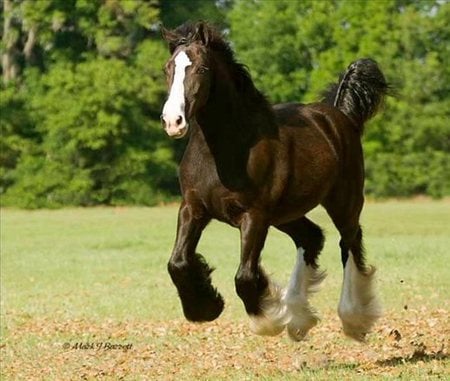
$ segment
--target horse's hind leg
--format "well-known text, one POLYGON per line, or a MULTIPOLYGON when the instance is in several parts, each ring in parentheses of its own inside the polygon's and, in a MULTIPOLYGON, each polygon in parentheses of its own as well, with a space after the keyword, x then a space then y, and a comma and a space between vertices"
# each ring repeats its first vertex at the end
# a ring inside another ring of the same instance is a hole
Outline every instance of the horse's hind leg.
POLYGON ((348 336, 359 341, 363 341, 375 322, 381 315, 381 310, 380 305, 374 291, 374 279, 375 267, 365 265, 364 250, 362 240, 362 231, 359 225, 359 215, 361 208, 359 208, 348 219, 342 211, 336 212, 333 207, 329 207, 325 206, 341 235, 340 245, 341 251, 341 257, 344 269, 344 277, 340 300, 338 308, 338 314, 342 322, 344 333, 348 336))
POLYGON ((318 226, 305 217, 300 219, 283 225, 277 226, 278 229, 288 234, 293 240, 297 248, 297 260, 288 285, 285 290, 283 299, 287 309, 288 318, 287 329, 290 338, 296 341, 303 339, 309 330, 315 326, 319 320, 316 311, 310 304, 308 299, 312 293, 318 290, 318 287, 325 277, 325 272, 318 269, 317 259, 323 247, 324 241, 324 236, 319 226, 318 226))

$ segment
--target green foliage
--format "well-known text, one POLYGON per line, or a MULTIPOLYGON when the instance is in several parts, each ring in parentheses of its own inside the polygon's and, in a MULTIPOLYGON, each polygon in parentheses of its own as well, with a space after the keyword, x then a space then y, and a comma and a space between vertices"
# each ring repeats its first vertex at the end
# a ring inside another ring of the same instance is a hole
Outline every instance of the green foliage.
POLYGON ((448 179, 448 173, 450 173, 450 164, 448 152, 443 152, 430 150, 427 152, 416 152, 405 155, 397 153, 381 152, 371 156, 372 160, 368 160, 366 164, 367 175, 366 188, 366 193, 379 197, 391 196, 393 195, 403 197, 411 196, 413 194, 426 194, 431 196, 437 198, 450 194, 450 185, 448 179))
MULTIPOLYGON (((250 69, 257 86, 263 90, 274 102, 299 101, 304 100, 306 94, 311 87, 312 75, 317 68, 317 58, 319 54, 332 46, 332 28, 330 20, 336 7, 330 2, 316 1, 305 1, 299 2, 284 0, 278 1, 257 2, 237 1, 229 15, 231 30, 231 36, 242 62, 246 63, 250 69), (248 18, 249 13, 254 16, 248 18)), ((335 80, 335 76, 330 76, 327 82, 331 79, 335 80)))
POLYGON ((40 0, 2 0, 2 68, 4 83, 0 89, 1 136, 0 167, 0 194, 2 204, 26 207, 56 207, 64 205, 127 204, 151 204, 177 195, 176 165, 185 144, 168 140, 160 129, 159 116, 166 92, 161 68, 169 55, 159 35, 159 23, 172 28, 187 20, 206 19, 226 30, 239 57, 250 69, 257 85, 275 102, 297 101, 308 102, 318 99, 320 93, 350 62, 359 57, 371 56, 380 63, 387 77, 394 85, 397 97, 388 99, 385 109, 367 127, 364 139, 368 177, 366 192, 379 197, 425 194, 437 197, 450 195, 449 160, 450 145, 449 98, 450 69, 449 34, 450 3, 440 1, 391 0, 358 2, 343 0, 338 1, 148 0, 40 0))
POLYGON ((162 91, 161 85, 153 81, 150 75, 142 79, 140 70, 130 70, 122 60, 102 58, 74 65, 63 64, 53 67, 52 71, 40 78, 40 94, 31 100, 31 106, 43 136, 42 149, 34 158, 20 162, 16 170, 17 181, 9 191, 20 195, 30 193, 33 183, 39 183, 42 189, 34 191, 35 198, 23 200, 22 206, 31 206, 79 204, 83 205, 135 203, 151 204, 156 201, 155 196, 159 187, 168 184, 175 176, 175 167, 158 123, 152 121, 152 114, 147 109, 146 97, 151 94, 147 89, 162 91))
POLYGON ((39 135, 35 132, 27 110, 27 105, 23 91, 18 91, 14 85, 10 85, 2 90, 0 98, 0 133, 1 137, 0 142, 0 194, 4 193, 7 188, 15 182, 11 175, 21 157, 34 151, 39 140, 39 135))
POLYGON ((207 20, 207 21, 223 27, 226 23, 225 12, 231 5, 232 0, 160 0, 161 12, 161 22, 167 27, 174 28, 187 21, 207 20))
POLYGON ((232 39, 237 49, 240 59, 248 65, 258 86, 275 102, 285 102, 290 101, 309 102, 320 99, 320 94, 329 83, 337 81, 339 73, 355 59, 368 56, 377 60, 393 86, 396 97, 388 99, 385 109, 367 127, 364 141, 366 150, 367 182, 367 193, 377 196, 409 196, 415 194, 426 194, 436 197, 450 195, 450 178, 446 174, 450 165, 450 100, 449 96, 450 70, 449 31, 450 3, 438 1, 400 1, 394 0, 357 2, 351 1, 309 1, 295 2, 287 0, 273 1, 237 1, 229 15, 232 39))
POLYGON ((153 204, 174 194, 177 190, 176 169, 170 141, 164 137, 159 121, 160 106, 166 91, 161 69, 167 57, 166 49, 157 32, 151 30, 158 20, 158 9, 152 1, 89 2, 81 1, 64 2, 50 1, 44 2, 22 1, 15 10, 18 20, 23 21, 22 32, 31 24, 40 26, 35 52, 46 48, 42 42, 48 44, 49 50, 38 63, 24 62, 21 78, 2 89, 2 141, 2 204, 26 207, 56 207, 64 205, 127 204, 153 204))

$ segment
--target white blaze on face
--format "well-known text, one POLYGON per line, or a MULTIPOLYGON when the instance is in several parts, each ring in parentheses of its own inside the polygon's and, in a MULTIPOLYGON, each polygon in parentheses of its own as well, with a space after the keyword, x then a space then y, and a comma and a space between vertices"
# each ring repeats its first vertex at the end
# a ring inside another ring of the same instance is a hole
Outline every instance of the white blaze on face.
POLYGON ((186 75, 186 68, 192 64, 192 63, 187 54, 183 50, 177 54, 174 60, 175 65, 173 82, 170 90, 168 99, 164 105, 162 115, 167 133, 171 136, 177 137, 184 135, 187 125, 186 126, 185 109, 184 80, 186 75))

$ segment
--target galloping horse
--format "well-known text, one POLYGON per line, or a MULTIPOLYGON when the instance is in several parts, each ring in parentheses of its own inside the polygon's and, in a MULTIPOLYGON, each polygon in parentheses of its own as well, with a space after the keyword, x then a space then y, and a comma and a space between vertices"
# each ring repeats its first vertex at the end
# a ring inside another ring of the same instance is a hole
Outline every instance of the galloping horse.
POLYGON ((338 83, 327 92, 322 102, 310 104, 285 103, 271 106, 261 92, 256 89, 245 66, 237 62, 231 48, 218 31, 205 22, 185 24, 174 30, 161 29, 164 39, 168 42, 171 56, 165 66, 169 94, 160 118, 168 135, 173 138, 181 138, 189 134, 189 139, 180 167, 180 182, 183 199, 179 210, 176 242, 168 266, 170 276, 178 291, 185 317, 192 322, 212 321, 220 315, 224 307, 224 300, 211 283, 211 269, 196 249, 203 230, 213 218, 222 221, 240 229, 241 237, 240 265, 235 277, 235 287, 251 320, 251 327, 256 334, 277 335, 285 328, 292 340, 301 340, 319 319, 308 298, 326 276, 318 267, 317 260, 324 243, 324 236, 320 227, 304 215, 319 204, 325 208, 341 236, 340 245, 344 277, 338 312, 345 334, 361 342, 381 313, 373 288, 374 268, 365 264, 359 219, 363 204, 364 167, 361 140, 364 123, 375 114, 387 91, 388 85, 376 62, 370 59, 360 59, 351 64, 338 83), (297 260, 287 287, 281 288, 271 281, 260 265, 260 256, 270 225, 292 237, 297 249, 297 260))

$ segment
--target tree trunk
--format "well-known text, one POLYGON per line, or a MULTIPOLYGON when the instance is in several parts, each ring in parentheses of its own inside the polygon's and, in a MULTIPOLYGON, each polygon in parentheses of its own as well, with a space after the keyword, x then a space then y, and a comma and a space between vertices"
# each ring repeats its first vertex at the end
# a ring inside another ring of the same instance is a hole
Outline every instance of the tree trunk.
POLYGON ((33 25, 28 32, 27 40, 23 49, 23 51, 26 61, 29 62, 31 61, 33 49, 36 42, 37 32, 36 33, 37 28, 33 25))
POLYGON ((2 54, 2 67, 3 81, 5 84, 14 79, 18 76, 19 71, 19 67, 16 60, 17 54, 16 42, 12 33, 11 34, 12 10, 12 0, 3 0, 3 11, 4 19, 3 38, 4 50, 2 54))

